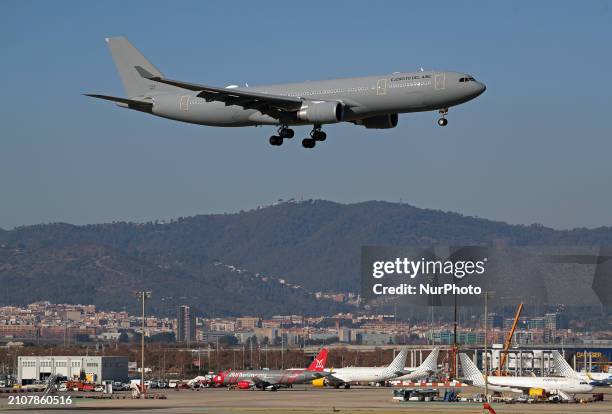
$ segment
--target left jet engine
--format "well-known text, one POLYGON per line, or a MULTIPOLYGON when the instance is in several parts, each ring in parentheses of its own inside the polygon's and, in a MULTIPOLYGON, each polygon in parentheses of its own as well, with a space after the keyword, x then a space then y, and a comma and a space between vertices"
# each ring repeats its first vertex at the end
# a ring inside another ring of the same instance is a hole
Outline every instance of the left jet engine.
POLYGON ((297 113, 297 118, 300 120, 307 121, 314 124, 336 123, 344 120, 344 105, 339 102, 318 102, 308 101, 297 113))

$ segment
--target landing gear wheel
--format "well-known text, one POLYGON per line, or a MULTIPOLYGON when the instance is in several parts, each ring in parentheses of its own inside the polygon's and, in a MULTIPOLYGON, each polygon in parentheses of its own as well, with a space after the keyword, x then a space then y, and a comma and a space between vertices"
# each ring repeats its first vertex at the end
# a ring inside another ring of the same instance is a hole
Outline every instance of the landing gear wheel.
POLYGON ((311 135, 314 140, 317 141, 325 141, 326 139, 326 133, 320 130, 314 130, 311 135))
POLYGON ((302 144, 304 148, 314 148, 316 143, 316 141, 312 138, 306 138, 302 140, 302 144))
POLYGON ((275 135, 274 135, 269 138, 269 141, 271 145, 278 146, 282 145, 283 141, 283 138, 279 136, 275 135))
POLYGON ((441 126, 445 126, 449 123, 448 122, 445 117, 448 113, 448 108, 443 108, 438 110, 440 117, 438 120, 438 125, 441 126))
POLYGON ((346 389, 350 389, 350 384, 345 384, 344 387, 346 389))
POLYGON ((294 137, 294 130, 287 128, 280 128, 278 132, 280 137, 283 138, 290 139, 294 137))

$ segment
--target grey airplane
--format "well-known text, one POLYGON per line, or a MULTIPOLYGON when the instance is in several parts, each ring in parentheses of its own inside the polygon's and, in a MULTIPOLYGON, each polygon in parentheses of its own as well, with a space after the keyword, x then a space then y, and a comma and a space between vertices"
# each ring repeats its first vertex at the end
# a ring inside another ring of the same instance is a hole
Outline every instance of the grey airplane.
POLYGON ((469 74, 446 71, 436 71, 396 72, 385 75, 249 87, 239 87, 235 85, 217 87, 167 79, 124 37, 114 37, 106 39, 124 86, 127 98, 95 94, 86 95, 115 102, 120 106, 148 113, 169 119, 201 125, 231 127, 270 125, 278 127, 277 133, 269 138, 270 145, 280 146, 284 140, 294 138, 292 126, 313 125, 310 135, 301 141, 304 148, 314 148, 317 141, 325 141, 327 135, 322 129, 323 125, 348 122, 371 129, 385 129, 397 127, 399 114, 428 111, 439 111, 438 125, 447 126, 448 108, 467 102, 481 95, 486 89, 485 85, 469 74))
POLYGON ((291 387, 295 384, 300 384, 309 383, 313 381, 331 375, 328 373, 324 372, 328 354, 328 350, 324 347, 314 359, 307 369, 260 370, 236 370, 220 371, 213 379, 214 383, 220 386, 236 387, 240 389, 250 389, 257 388, 263 390, 275 391, 281 387, 291 387))

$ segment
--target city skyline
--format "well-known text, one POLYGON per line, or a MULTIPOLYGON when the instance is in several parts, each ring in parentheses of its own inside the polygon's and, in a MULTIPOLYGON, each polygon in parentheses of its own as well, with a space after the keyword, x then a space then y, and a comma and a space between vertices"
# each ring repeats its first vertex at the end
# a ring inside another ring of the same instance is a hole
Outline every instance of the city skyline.
MULTIPOLYGON (((145 336, 149 338, 157 337, 160 342, 179 342, 187 345, 199 343, 218 343, 220 339, 235 338, 235 344, 249 344, 253 339, 256 344, 295 346, 301 347, 307 343, 349 343, 367 345, 377 345, 409 343, 422 344, 453 344, 453 321, 438 320, 433 324, 429 321, 398 320, 395 315, 363 312, 307 317, 299 315, 275 315, 269 318, 254 316, 197 317, 192 314, 189 306, 182 305, 177 307, 176 318, 148 314, 145 319, 145 336)), ((71 304, 57 304, 44 301, 30 304, 24 307, 10 306, 0 307, 0 340, 44 340, 63 344, 95 342, 129 342, 142 332, 142 316, 121 311, 100 311, 93 305, 71 304)), ((563 313, 549 312, 541 315, 521 316, 514 338, 515 343, 524 345, 593 340, 593 333, 588 329, 580 329, 575 320, 569 320, 563 313)), ((468 318, 458 323, 457 343, 477 345, 484 341, 484 324, 482 315, 479 319, 468 318)), ((489 341, 502 343, 506 332, 512 325, 514 319, 491 311, 488 318, 489 341)), ((598 335, 603 339, 611 337, 612 332, 599 331, 598 335)))

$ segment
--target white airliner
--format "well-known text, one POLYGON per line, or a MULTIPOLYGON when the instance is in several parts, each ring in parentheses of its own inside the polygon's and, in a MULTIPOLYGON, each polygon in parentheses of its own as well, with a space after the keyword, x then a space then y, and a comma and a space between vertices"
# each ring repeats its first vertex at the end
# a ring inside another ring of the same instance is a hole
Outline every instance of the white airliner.
POLYGON ((612 386, 612 375, 609 373, 599 373, 579 372, 575 371, 558 351, 553 351, 553 361, 557 372, 564 377, 577 379, 588 383, 594 386, 612 386))
POLYGON ((348 389, 351 383, 361 382, 365 383, 374 382, 383 382, 391 380, 405 374, 404 368, 407 355, 407 348, 403 347, 401 351, 395 358, 388 367, 349 367, 330 370, 332 374, 325 378, 325 382, 337 388, 343 386, 348 389))
MULTIPOLYGON (((569 394, 587 393, 593 390, 593 386, 584 381, 575 378, 555 377, 536 377, 514 376, 488 376, 487 379, 489 390, 497 392, 509 392, 527 394, 531 390, 543 390, 547 393, 557 394, 564 399, 570 399, 569 394)), ((465 353, 459 354, 465 379, 469 381, 475 386, 485 389, 485 378, 473 362, 465 353)))

